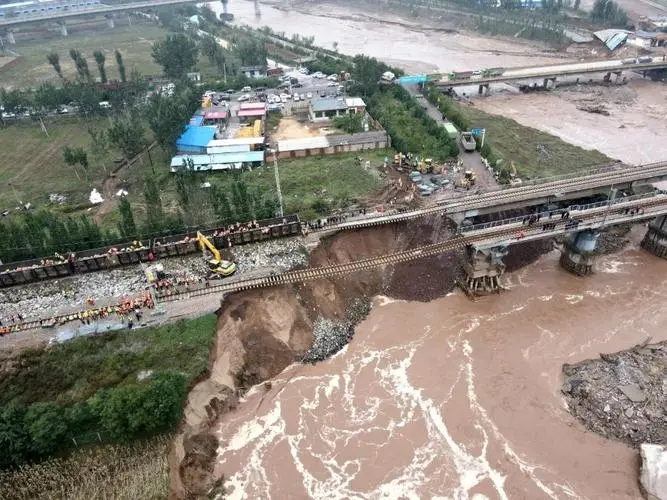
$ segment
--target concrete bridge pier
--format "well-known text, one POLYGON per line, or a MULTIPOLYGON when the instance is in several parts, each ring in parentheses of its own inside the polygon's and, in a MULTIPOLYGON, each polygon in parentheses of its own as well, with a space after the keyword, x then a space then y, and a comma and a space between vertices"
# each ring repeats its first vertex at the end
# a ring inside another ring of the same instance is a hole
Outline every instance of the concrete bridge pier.
POLYGON ((653 220, 649 223, 647 232, 641 243, 641 247, 655 255, 663 259, 667 259, 667 215, 663 215, 653 220))
POLYGON ((478 93, 479 95, 483 95, 484 93, 488 93, 489 85, 490 84, 480 84, 478 88, 478 93))
POLYGON ((593 266, 596 247, 599 236, 599 232, 591 230, 584 230, 573 235, 565 242, 560 259, 560 265, 566 270, 578 276, 587 276, 593 273, 593 266))
POLYGON ((7 34, 7 39, 8 43, 13 45, 17 43, 16 42, 14 34, 12 31, 8 31, 7 34))
POLYGON ((505 266, 502 261, 503 257, 507 255, 508 251, 506 246, 490 248, 491 249, 478 249, 471 246, 467 248, 468 256, 467 260, 464 266, 466 273, 465 281, 458 283, 469 296, 475 296, 492 293, 498 293, 505 288, 500 284, 500 277, 504 274, 505 266))
POLYGON ((108 28, 113 29, 115 26, 115 22, 113 18, 109 16, 109 17, 106 18, 106 21, 108 28))
POLYGON ((68 35, 68 31, 65 23, 61 21, 60 26, 60 32, 63 37, 67 37, 68 35))

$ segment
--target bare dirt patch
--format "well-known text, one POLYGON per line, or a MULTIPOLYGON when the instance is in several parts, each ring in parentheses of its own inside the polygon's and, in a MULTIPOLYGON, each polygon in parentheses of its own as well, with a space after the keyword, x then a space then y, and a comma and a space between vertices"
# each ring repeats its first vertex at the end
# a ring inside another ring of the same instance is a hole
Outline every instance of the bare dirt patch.
POLYGON ((302 123, 293 117, 287 117, 281 119, 277 130, 272 137, 273 140, 281 140, 298 139, 312 137, 319 137, 326 134, 322 133, 321 128, 308 123, 302 123))

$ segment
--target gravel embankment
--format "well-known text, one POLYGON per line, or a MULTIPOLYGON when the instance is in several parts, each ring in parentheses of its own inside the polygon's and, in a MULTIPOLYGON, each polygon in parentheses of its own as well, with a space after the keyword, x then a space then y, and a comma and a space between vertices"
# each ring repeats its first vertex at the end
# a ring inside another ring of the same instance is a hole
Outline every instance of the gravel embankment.
POLYGON ((303 363, 314 363, 328 359, 346 346, 353 336, 355 326, 365 318, 370 311, 371 304, 369 299, 363 297, 354 300, 348 308, 346 321, 336 322, 326 318, 320 317, 315 321, 313 335, 314 333, 314 340, 312 345, 302 359, 303 363))
MULTIPOLYGON (((72 277, 0 290, 0 318, 5 320, 18 313, 27 318, 39 316, 44 317, 54 314, 86 308, 86 299, 91 296, 98 303, 125 295, 134 296, 147 286, 141 264, 108 271, 90 273, 72 277)), ((233 247, 232 252, 239 269, 232 279, 242 279, 250 274, 286 271, 295 267, 307 264, 307 257, 300 238, 290 238, 243 246, 233 247)), ((196 254, 191 256, 166 259, 161 261, 168 275, 195 278, 206 275, 206 263, 202 256, 196 254)))
POLYGON ((641 345, 628 350, 612 354, 602 354, 601 359, 589 360, 572 365, 563 365, 564 379, 562 390, 571 413, 575 416, 589 429, 605 437, 614 438, 636 447, 642 443, 667 444, 667 357, 667 341, 656 344, 641 345))

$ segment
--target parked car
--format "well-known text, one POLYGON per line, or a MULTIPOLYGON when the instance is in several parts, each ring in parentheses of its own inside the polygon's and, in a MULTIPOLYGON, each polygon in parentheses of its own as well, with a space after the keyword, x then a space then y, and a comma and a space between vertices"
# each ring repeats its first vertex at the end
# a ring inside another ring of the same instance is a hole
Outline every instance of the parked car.
POLYGON ((293 99, 294 102, 296 102, 300 101, 300 98, 298 94, 294 94, 293 99))
POLYGON ((306 98, 308 99, 312 99, 313 95, 311 92, 309 92, 306 94, 306 98))
POLYGON ((99 107, 103 109, 111 109, 112 105, 107 101, 102 101, 98 103, 99 107))
POLYGON ((303 84, 299 83, 295 83, 297 84, 292 84, 292 87, 295 88, 302 88, 303 86, 303 84))
POLYGON ((248 94, 244 94, 240 96, 237 99, 238 102, 242 102, 247 101, 251 98, 250 97, 248 94))
POLYGON ((250 86, 246 86, 241 89, 241 92, 247 93, 252 91, 252 88, 250 86))

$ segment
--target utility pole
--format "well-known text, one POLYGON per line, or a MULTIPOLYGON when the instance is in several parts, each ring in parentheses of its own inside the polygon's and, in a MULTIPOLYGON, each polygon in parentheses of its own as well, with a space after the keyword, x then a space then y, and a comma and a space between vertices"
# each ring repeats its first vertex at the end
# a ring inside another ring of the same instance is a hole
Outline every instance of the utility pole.
POLYGON ((274 168, 275 178, 279 204, 279 214, 281 218, 284 217, 283 206, 283 202, 281 190, 280 183, 279 173, 277 160, 278 150, 278 146, 279 145, 275 144, 273 150, 274 168))

